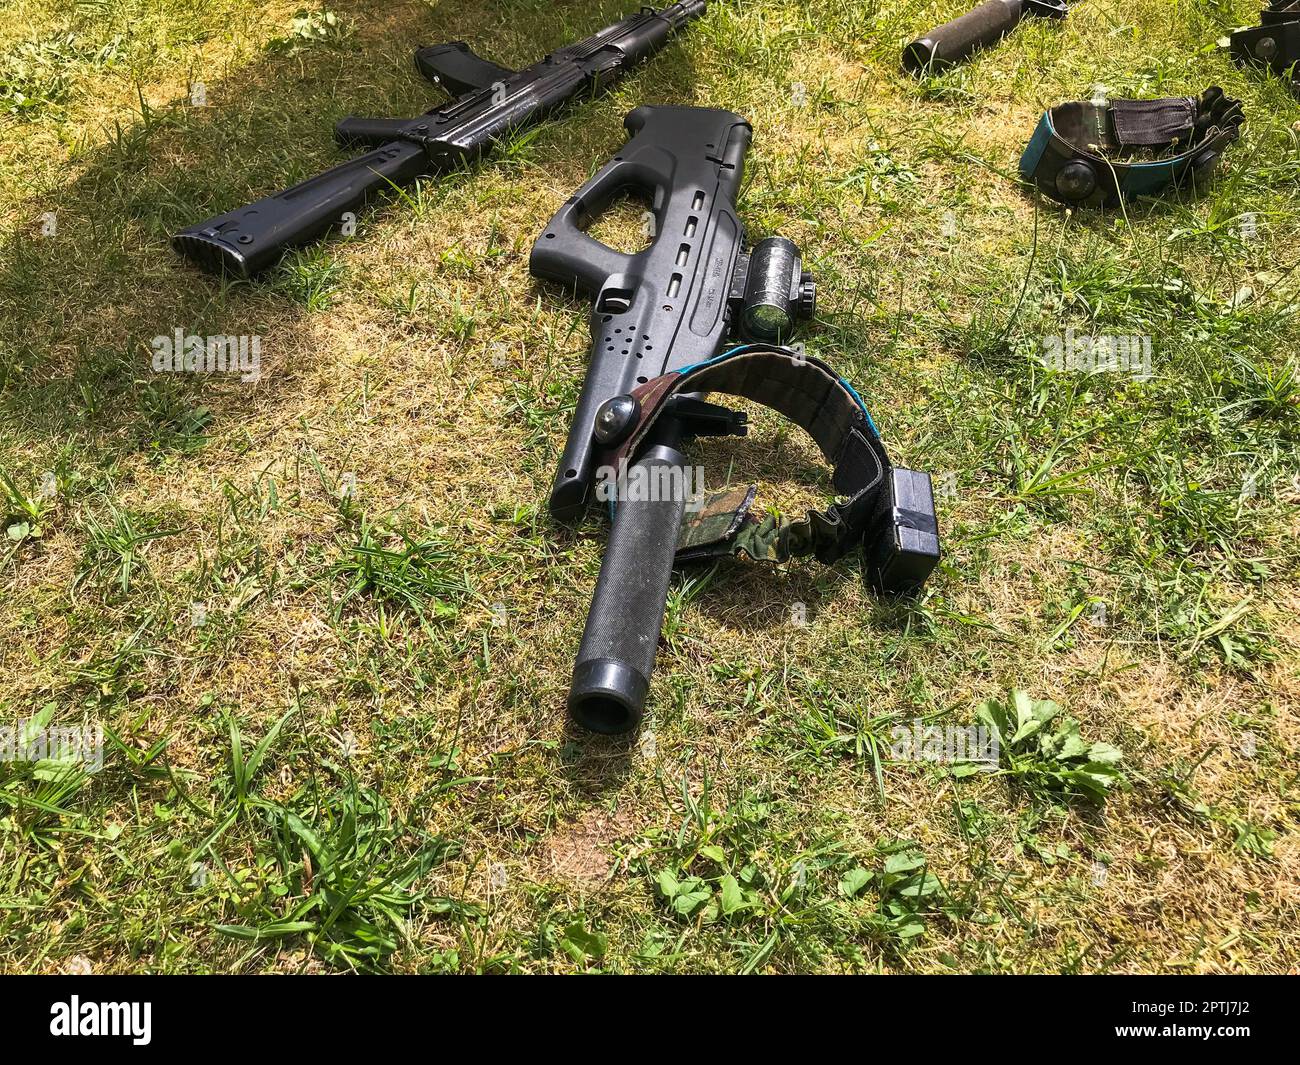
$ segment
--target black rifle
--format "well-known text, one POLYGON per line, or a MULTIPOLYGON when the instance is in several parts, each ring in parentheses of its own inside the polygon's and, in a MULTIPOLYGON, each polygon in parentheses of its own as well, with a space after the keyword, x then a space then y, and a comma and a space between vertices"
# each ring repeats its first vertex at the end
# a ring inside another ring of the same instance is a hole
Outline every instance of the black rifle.
MULTIPOLYGON (((624 120, 630 138, 617 155, 562 207, 533 247, 530 272, 592 297, 590 363, 550 496, 550 510, 560 520, 578 516, 599 482, 608 487, 611 472, 625 484, 656 482, 672 489, 655 497, 621 491, 573 676, 568 704, 575 721, 595 731, 624 734, 638 725, 647 693, 686 507, 684 444, 694 436, 746 434, 746 416, 702 400, 708 390, 740 395, 772 407, 808 429, 834 467, 836 488, 851 498, 841 512, 809 513, 810 541, 780 558, 813 553, 826 563, 866 544, 874 583, 884 591, 901 591, 917 586, 939 558, 928 475, 891 468, 858 395, 819 361, 781 345, 797 320, 815 312, 816 288, 797 247, 784 237, 766 237, 748 253, 736 204, 753 130, 741 116, 722 110, 642 105, 624 120), (644 192, 652 206, 654 241, 638 254, 621 253, 587 236, 586 229, 622 192, 644 192), (741 333, 761 342, 727 350, 741 333)), ((708 542, 713 549, 748 518, 752 492, 741 505, 714 514, 728 530, 708 542)), ((745 552, 770 558, 751 542, 745 552)))
POLYGON ((174 249, 209 270, 248 278, 276 262, 288 247, 303 244, 350 220, 346 217, 381 192, 412 183, 418 176, 448 173, 481 157, 506 135, 551 113, 573 97, 602 88, 660 49, 681 26, 706 13, 706 0, 684 0, 657 12, 649 6, 583 41, 558 50, 527 69, 514 72, 480 58, 463 41, 421 48, 414 59, 421 74, 457 98, 414 119, 345 118, 336 125, 335 138, 340 147, 368 147, 371 151, 282 192, 180 231, 172 239, 174 249))
POLYGON ((961 62, 979 49, 995 43, 1017 26, 1022 19, 1029 16, 1063 19, 1067 16, 1067 0, 988 0, 967 13, 938 27, 907 45, 903 53, 903 68, 913 74, 925 73, 961 62))

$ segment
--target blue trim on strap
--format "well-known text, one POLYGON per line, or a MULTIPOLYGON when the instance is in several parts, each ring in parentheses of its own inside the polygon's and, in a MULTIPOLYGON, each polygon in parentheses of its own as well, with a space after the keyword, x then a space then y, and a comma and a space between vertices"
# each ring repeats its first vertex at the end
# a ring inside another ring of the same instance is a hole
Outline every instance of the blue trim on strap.
MULTIPOLYGON (((717 363, 741 352, 757 348, 761 348, 771 350, 772 346, 763 344, 748 344, 735 347, 715 357, 692 364, 673 372, 685 376, 717 363)), ((839 381, 851 395, 861 410, 871 430, 879 441, 880 434, 863 400, 852 384, 843 377, 839 377, 839 381)))
POLYGON ((740 352, 747 350, 756 345, 740 345, 723 353, 706 360, 701 361, 687 366, 673 372, 684 375, 692 373, 699 369, 718 362, 740 352))
POLYGON ((1188 152, 1171 159, 1148 162, 1128 163, 1119 186, 1124 193, 1131 196, 1153 194, 1177 182, 1184 162, 1192 152, 1188 152))
POLYGON ((1055 131, 1049 111, 1043 114, 1019 162, 1019 172, 1025 181, 1032 182, 1037 169, 1055 131))
MULTIPOLYGON (((1126 196, 1153 195, 1178 182, 1186 166, 1187 160, 1200 150, 1198 146, 1170 159, 1140 162, 1111 162, 1110 165, 1119 177, 1118 186, 1121 193, 1126 196)), ((1019 162, 1019 171, 1024 181, 1033 183, 1038 168, 1055 132, 1050 109, 1043 114, 1019 162)), ((1107 162, 1106 158, 1071 145, 1087 158, 1107 162)))

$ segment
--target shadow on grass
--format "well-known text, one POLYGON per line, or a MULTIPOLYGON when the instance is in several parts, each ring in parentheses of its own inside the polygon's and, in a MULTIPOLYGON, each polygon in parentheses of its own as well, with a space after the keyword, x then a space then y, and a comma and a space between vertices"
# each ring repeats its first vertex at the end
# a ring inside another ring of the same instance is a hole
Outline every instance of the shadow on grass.
MULTIPOLYGON (((349 264, 346 240, 320 241, 250 284, 211 278, 171 251, 169 239, 173 231, 296 183, 345 159, 332 143, 331 128, 344 115, 414 116, 443 101, 444 95, 417 75, 410 58, 421 44, 464 38, 486 57, 521 66, 626 14, 636 6, 617 0, 560 4, 447 0, 434 6, 403 2, 378 14, 359 0, 330 5, 355 31, 342 45, 309 47, 296 54, 265 53, 226 78, 205 83, 206 106, 175 103, 155 109, 143 104, 134 124, 90 134, 103 142, 77 162, 78 177, 55 192, 17 207, 24 228, 0 251, 0 420, 22 439, 93 447, 98 461, 160 447, 193 427, 196 410, 218 425, 248 408, 253 387, 262 403, 273 400, 293 367, 278 367, 252 387, 237 376, 154 373, 150 341, 180 329, 189 334, 262 337, 269 348, 329 303, 321 298, 349 264), (55 234, 40 235, 48 211, 56 218, 55 234)), ((377 238, 386 214, 408 210, 388 202, 364 213, 360 239, 377 238)), ((670 65, 674 85, 691 84, 685 52, 671 47, 653 62, 670 65)), ((585 104, 578 100, 558 121, 580 123, 585 104)))
POLYGON ((619 788, 630 775, 640 733, 635 732, 622 736, 605 736, 588 731, 566 718, 563 736, 564 742, 561 752, 561 765, 563 774, 575 788, 590 796, 599 796, 619 788))

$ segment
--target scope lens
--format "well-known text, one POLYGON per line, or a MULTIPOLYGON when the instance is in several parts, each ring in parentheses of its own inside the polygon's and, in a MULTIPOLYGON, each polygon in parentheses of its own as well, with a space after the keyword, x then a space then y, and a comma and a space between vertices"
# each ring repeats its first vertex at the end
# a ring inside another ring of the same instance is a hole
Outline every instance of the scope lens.
POLYGON ((770 304, 751 305, 745 309, 745 327, 747 332, 758 339, 775 340, 789 333, 793 326, 793 321, 789 313, 782 307, 770 304))
POLYGON ((794 294, 798 292, 802 276, 801 259, 797 246, 786 238, 770 237, 759 242, 753 250, 745 286, 742 324, 748 333, 759 340, 772 341, 789 334, 793 326, 796 307, 794 294))

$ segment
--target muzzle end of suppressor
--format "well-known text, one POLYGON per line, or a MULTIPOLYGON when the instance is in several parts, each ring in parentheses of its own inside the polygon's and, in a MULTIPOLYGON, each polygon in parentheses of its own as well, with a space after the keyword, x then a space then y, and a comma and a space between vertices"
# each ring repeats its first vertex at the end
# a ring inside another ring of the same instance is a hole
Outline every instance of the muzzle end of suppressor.
POLYGON ((591 731, 608 735, 623 735, 634 731, 639 727, 649 686, 649 680, 627 663, 604 658, 581 661, 575 666, 568 701, 569 714, 577 724, 591 731))

